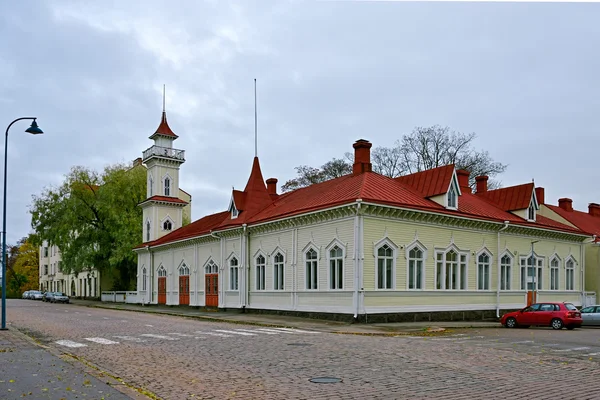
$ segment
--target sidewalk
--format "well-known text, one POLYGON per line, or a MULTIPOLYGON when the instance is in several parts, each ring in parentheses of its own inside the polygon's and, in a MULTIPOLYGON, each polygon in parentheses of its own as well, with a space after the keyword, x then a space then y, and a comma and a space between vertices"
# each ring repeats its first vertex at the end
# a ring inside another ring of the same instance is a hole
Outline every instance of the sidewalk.
POLYGON ((124 400, 134 398, 148 398, 136 392, 115 379, 102 374, 91 366, 81 364, 73 365, 64 358, 34 342, 31 338, 13 328, 7 330, 0 330, 0 399, 7 400, 15 400, 24 398, 57 400, 58 399, 103 399, 124 400), (102 376, 102 381, 98 379, 95 375, 102 376))
POLYGON ((102 302, 98 301, 74 299, 70 301, 75 305, 99 308, 113 309, 161 314, 200 319, 207 321, 247 324, 260 326, 283 327, 302 329, 341 334, 376 335, 386 335, 415 334, 465 328, 501 328, 500 322, 490 321, 459 321, 413 322, 393 323, 353 324, 349 323, 300 317, 266 314, 244 313, 236 311, 221 311, 209 312, 187 307, 152 305, 146 306, 135 304, 102 302))

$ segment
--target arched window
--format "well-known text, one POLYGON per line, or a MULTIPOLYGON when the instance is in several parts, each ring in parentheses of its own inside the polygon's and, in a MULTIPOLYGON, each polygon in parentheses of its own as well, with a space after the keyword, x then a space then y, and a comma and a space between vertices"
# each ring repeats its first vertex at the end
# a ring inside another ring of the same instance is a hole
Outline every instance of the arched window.
POLYGON ((165 177, 164 182, 164 195, 166 196, 170 196, 170 179, 169 177, 165 177))
POLYGON ((467 253, 450 248, 450 250, 436 252, 436 289, 447 290, 466 290, 467 286, 467 253))
POLYGON ((568 290, 574 290, 574 275, 575 263, 573 259, 568 259, 565 265, 566 273, 566 285, 565 289, 568 290))
POLYGON ((501 277, 501 285, 500 290, 511 290, 511 283, 512 275, 511 277, 512 262, 512 258, 506 253, 501 259, 500 263, 501 277))
POLYGON ((256 259, 256 290, 265 290, 265 267, 266 261, 264 256, 263 255, 259 255, 256 259))
POLYGON ((147 271, 145 267, 142 270, 142 290, 145 291, 147 290, 147 271))
POLYGON ((395 257, 394 254, 394 250, 391 246, 386 243, 377 249, 377 275, 376 279, 377 285, 377 289, 391 289, 394 287, 393 280, 394 261, 395 257))
POLYGON ((314 290, 318 289, 318 255, 316 251, 311 248, 305 253, 306 273, 306 288, 310 290, 314 290))
POLYGON ((164 221, 163 226, 163 230, 168 231, 170 231, 172 229, 172 225, 171 221, 167 219, 167 220, 164 221))
POLYGON ((147 221, 146 224, 146 241, 150 241, 150 237, 151 227, 150 221, 147 221))
POLYGON ((424 263, 424 252, 419 246, 415 246, 408 251, 408 289, 423 289, 424 263))
POLYGON ((343 249, 336 245, 329 250, 330 277, 330 289, 343 289, 343 249))
POLYGON ((274 290, 284 290, 284 256, 279 252, 273 257, 274 279, 274 290))
POLYGON ((214 274, 218 273, 218 267, 216 263, 212 260, 211 260, 206 264, 205 269, 205 273, 208 274, 214 274))
POLYGON ((558 258, 556 257, 555 257, 551 259, 550 264, 550 290, 559 290, 559 272, 560 268, 559 267, 560 263, 558 258))
POLYGON ((189 276, 190 273, 189 268, 184 262, 179 268, 179 275, 182 276, 189 276))
POLYGON ((236 291, 239 290, 239 272, 238 261, 236 257, 232 257, 234 258, 231 258, 229 263, 230 267, 230 290, 236 291))
POLYGON ((477 264, 478 290, 490 290, 490 267, 491 261, 490 263, 491 257, 486 251, 478 255, 477 264))
POLYGON ((450 208, 457 208, 457 192, 454 185, 451 185, 449 190, 447 194, 447 207, 450 208))
POLYGON ((165 277, 167 276, 167 272, 165 268, 161 265, 158 270, 157 273, 158 277, 165 277))
POLYGON ((153 179, 150 175, 149 180, 149 197, 152 197, 153 195, 153 179))

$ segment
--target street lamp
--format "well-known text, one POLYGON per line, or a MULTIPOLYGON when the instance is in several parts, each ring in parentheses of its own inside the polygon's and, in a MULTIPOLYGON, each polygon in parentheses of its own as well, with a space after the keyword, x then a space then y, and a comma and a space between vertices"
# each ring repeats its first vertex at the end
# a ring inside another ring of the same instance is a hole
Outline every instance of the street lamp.
POLYGON ((33 135, 43 134, 43 131, 37 126, 36 117, 22 117, 16 119, 9 124, 6 130, 5 139, 4 165, 3 212, 2 247, 2 282, 1 323, 0 330, 6 330, 6 269, 7 265, 6 248, 6 226, 7 182, 7 158, 8 136, 9 130, 12 125, 18 121, 23 120, 32 120, 31 126, 24 131, 33 135))
POLYGON ((540 241, 536 240, 531 242, 531 266, 533 274, 532 275, 532 303, 536 303, 537 301, 537 267, 536 263, 537 261, 534 256, 534 244, 540 241))

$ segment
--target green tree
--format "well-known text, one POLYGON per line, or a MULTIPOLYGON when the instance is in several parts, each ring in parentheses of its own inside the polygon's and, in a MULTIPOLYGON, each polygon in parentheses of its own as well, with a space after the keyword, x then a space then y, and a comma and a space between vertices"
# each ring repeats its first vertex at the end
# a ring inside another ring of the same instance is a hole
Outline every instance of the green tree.
POLYGON ((103 273, 114 277, 112 290, 129 290, 136 270, 136 255, 130 250, 141 241, 142 233, 142 211, 138 204, 146 198, 146 169, 142 166, 131 167, 121 164, 106 167, 101 173, 82 167, 73 167, 60 186, 45 189, 41 195, 34 196, 30 210, 32 217, 32 226, 35 232, 36 245, 40 245, 43 240, 60 248, 64 273, 77 273, 94 268, 103 273))

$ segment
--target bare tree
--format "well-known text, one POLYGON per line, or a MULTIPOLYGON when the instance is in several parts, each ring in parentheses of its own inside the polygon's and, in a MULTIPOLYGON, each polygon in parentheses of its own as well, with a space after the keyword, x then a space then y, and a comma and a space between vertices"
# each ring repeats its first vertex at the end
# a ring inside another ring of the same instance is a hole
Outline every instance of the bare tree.
MULTIPOLYGON (((397 140, 393 147, 375 147, 371 153, 371 161, 375 172, 392 178, 454 163, 457 169, 464 169, 470 172, 470 186, 475 188, 475 176, 485 175, 492 178, 504 172, 507 165, 494 161, 487 151, 479 151, 473 148, 473 142, 476 138, 476 133, 466 134, 453 131, 448 127, 434 126, 428 127, 417 127, 409 134, 403 136, 401 140, 397 140)), ((286 182, 282 187, 283 192, 311 185, 351 173, 353 161, 353 153, 346 152, 343 159, 334 159, 326 163, 318 169, 306 166, 295 167, 299 176, 286 182)), ((500 186, 500 182, 490 178, 487 185, 491 190, 500 186)))

